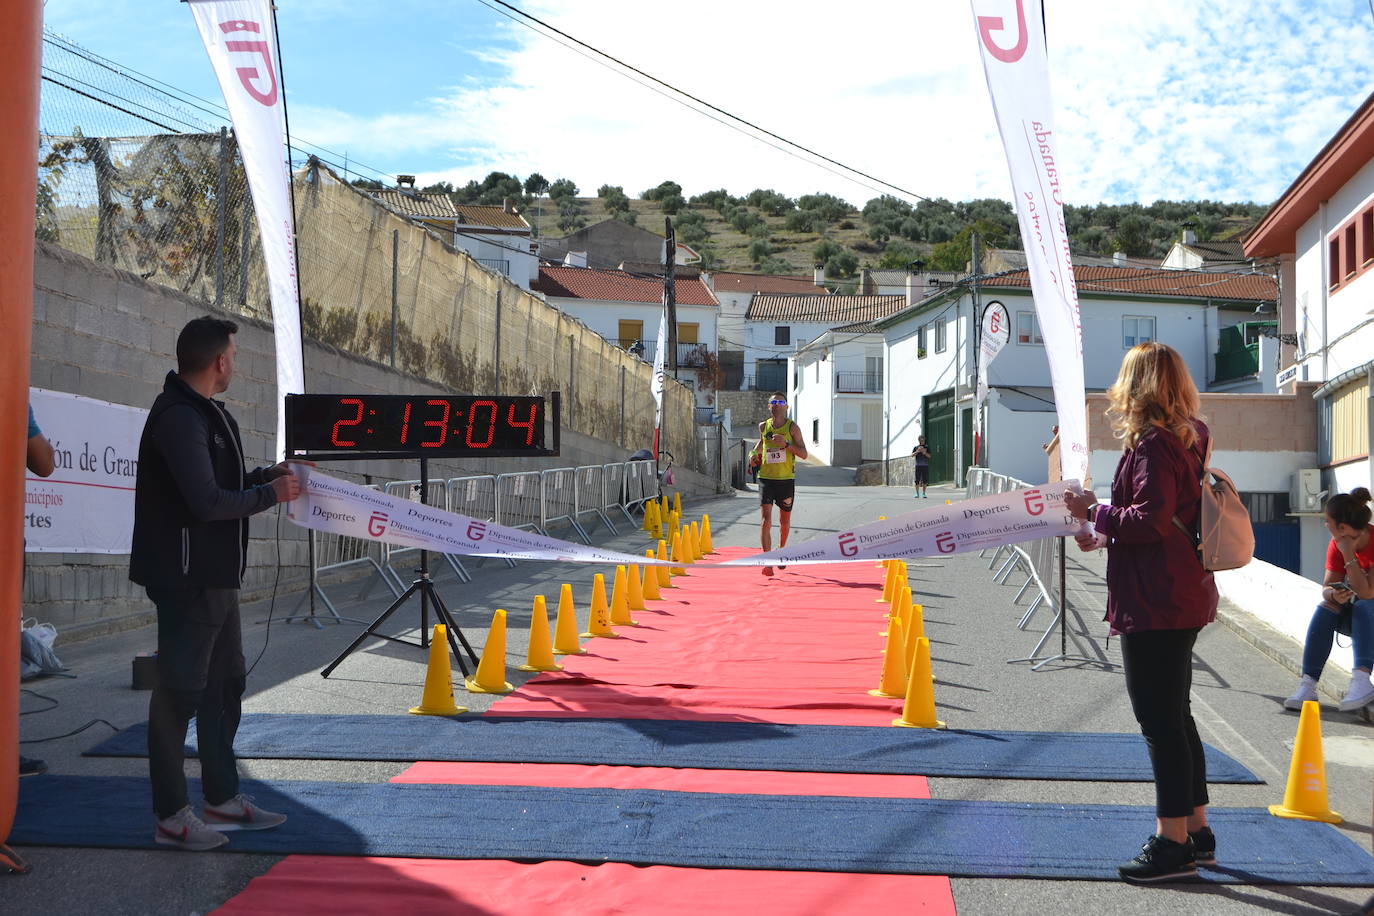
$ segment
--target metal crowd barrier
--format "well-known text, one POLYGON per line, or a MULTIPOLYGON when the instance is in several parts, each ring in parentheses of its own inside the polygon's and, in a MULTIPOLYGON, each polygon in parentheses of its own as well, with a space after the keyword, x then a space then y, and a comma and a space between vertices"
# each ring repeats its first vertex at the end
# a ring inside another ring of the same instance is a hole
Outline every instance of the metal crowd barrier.
POLYGON ((496 495, 497 523, 509 527, 535 531, 540 534, 547 534, 542 525, 544 514, 542 501, 540 471, 532 471, 496 475, 496 495))
POLYGON ((626 463, 620 462, 602 465, 603 477, 603 489, 602 506, 603 512, 609 516, 610 512, 619 510, 629 524, 634 525, 635 520, 626 507, 626 463))
POLYGON ((541 504, 541 526, 547 533, 555 522, 566 522, 585 544, 590 544, 590 538, 576 517, 577 511, 575 467, 550 469, 540 472, 541 504))
MULTIPOLYGON (((387 494, 419 503, 421 482, 417 479, 406 481, 395 481, 385 484, 383 489, 387 494)), ((397 583, 405 583, 405 579, 396 568, 393 558, 409 552, 418 552, 419 548, 405 547, 383 542, 383 565, 397 583)), ((428 481, 428 485, 423 502, 428 505, 447 510, 449 507, 446 482, 441 479, 428 481)), ((446 553, 440 553, 461 582, 471 582, 471 576, 457 557, 446 553)))
POLYGON ((589 514, 593 516, 592 526, 584 528, 589 532, 594 530, 597 523, 604 523, 614 536, 618 533, 610 519, 603 510, 605 495, 604 473, 602 465, 578 466, 574 471, 574 491, 575 499, 574 518, 580 522, 589 514))

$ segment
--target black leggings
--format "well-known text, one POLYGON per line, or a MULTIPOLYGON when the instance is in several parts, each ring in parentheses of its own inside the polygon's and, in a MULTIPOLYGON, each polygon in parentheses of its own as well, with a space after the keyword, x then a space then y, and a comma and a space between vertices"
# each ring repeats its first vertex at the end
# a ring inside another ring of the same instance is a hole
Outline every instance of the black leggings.
POLYGON ((1204 752, 1190 709, 1191 668, 1192 652, 1200 628, 1177 630, 1151 630, 1122 635, 1121 640, 1126 686, 1135 716, 1146 740, 1155 776, 1157 816, 1164 818, 1183 817, 1193 814, 1193 808, 1208 804, 1204 752))

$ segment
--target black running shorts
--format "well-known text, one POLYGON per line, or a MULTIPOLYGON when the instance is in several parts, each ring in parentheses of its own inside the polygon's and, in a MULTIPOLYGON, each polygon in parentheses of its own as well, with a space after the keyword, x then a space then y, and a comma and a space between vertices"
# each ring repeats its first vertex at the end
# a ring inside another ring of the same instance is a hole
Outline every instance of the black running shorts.
POLYGON ((783 511, 788 513, 792 510, 795 491, 795 479, 787 479, 777 480, 760 478, 760 505, 776 504, 783 511))

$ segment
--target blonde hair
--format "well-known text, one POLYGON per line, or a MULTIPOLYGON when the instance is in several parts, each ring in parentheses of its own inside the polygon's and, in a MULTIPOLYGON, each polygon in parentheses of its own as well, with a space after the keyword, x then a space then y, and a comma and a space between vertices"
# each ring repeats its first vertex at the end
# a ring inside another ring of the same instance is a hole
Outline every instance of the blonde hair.
POLYGON ((1172 432, 1187 449, 1198 440, 1193 421, 1199 417, 1200 396, 1185 364, 1175 349, 1158 342, 1146 342, 1134 346, 1126 353, 1117 379, 1107 391, 1109 405, 1106 412, 1115 436, 1123 441, 1126 448, 1134 448, 1149 429, 1158 428, 1172 432))

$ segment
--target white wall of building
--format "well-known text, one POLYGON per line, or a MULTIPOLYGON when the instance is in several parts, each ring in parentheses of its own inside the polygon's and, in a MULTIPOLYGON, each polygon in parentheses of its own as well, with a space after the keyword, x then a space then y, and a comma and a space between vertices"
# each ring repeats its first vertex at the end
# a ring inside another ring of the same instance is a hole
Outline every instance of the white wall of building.
POLYGON ((529 238, 515 235, 483 235, 464 229, 462 234, 454 234, 454 245, 467 252, 490 269, 504 274, 523 289, 528 290, 538 275, 538 258, 530 249, 531 243, 529 238))

